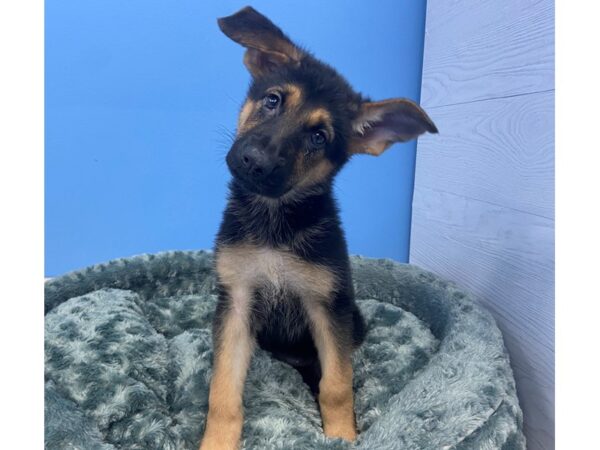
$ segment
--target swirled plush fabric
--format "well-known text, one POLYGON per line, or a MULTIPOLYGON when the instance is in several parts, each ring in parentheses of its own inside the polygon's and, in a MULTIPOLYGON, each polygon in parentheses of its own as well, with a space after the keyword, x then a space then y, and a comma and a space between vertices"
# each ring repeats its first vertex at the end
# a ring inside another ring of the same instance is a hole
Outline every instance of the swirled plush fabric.
MULTIPOLYGON (((296 370, 259 349, 254 356, 245 386, 244 402, 245 418, 242 447, 246 449, 494 449, 525 449, 521 413, 502 336, 490 315, 477 305, 471 296, 450 283, 415 266, 355 257, 352 261, 357 301, 369 326, 366 341, 353 357, 355 406, 359 439, 353 444, 323 436, 318 406, 296 370)), ((47 282, 45 289, 45 420, 45 449, 197 449, 206 416, 212 355, 211 320, 217 299, 210 252, 170 252, 117 260, 74 272, 47 282)))

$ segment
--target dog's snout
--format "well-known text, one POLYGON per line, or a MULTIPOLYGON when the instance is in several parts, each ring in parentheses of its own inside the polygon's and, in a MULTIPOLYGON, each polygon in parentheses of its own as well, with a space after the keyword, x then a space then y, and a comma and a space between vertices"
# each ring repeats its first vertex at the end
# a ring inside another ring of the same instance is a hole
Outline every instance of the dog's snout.
POLYGON ((241 164, 250 176, 257 178, 263 178, 271 173, 273 168, 269 158, 264 151, 255 146, 247 146, 241 153, 241 164))

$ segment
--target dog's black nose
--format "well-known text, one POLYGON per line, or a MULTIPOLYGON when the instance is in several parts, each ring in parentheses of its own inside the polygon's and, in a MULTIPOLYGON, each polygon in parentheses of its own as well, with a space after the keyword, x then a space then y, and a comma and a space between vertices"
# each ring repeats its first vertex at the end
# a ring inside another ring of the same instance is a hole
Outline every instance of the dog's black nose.
POLYGON ((254 146, 249 146, 244 148, 240 155, 241 163, 248 175, 257 179, 261 179, 269 175, 273 169, 273 164, 267 154, 262 150, 254 146))

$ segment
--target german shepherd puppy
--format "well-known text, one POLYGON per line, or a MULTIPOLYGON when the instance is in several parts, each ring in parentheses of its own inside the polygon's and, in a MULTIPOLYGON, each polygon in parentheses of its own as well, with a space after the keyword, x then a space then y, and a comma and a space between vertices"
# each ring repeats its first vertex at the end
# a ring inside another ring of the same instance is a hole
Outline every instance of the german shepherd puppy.
POLYGON ((225 160, 232 175, 229 199, 216 240, 215 256, 219 295, 213 330, 214 350, 213 373, 210 388, 208 417, 200 449, 234 449, 238 447, 243 423, 243 388, 252 353, 257 345, 298 369, 318 400, 325 436, 353 441, 356 437, 353 403, 351 353, 364 340, 365 324, 355 303, 347 247, 332 189, 334 176, 354 154, 380 155, 393 143, 411 140, 425 132, 437 133, 437 129, 425 112, 409 99, 395 99, 373 102, 356 92, 335 70, 296 45, 268 19, 249 6, 235 14, 218 20, 219 27, 228 37, 246 48, 244 63, 252 76, 252 82, 239 116, 235 140, 225 160))

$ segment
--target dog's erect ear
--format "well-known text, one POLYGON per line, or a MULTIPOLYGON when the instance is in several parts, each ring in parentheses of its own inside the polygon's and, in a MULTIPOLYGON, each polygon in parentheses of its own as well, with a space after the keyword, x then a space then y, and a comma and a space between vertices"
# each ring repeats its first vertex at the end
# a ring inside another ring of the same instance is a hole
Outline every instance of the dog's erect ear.
POLYGON ((396 142, 403 142, 411 140, 426 132, 437 133, 437 128, 422 108, 410 100, 406 99, 392 99, 378 102, 364 102, 361 106, 359 114, 353 123, 353 134, 349 142, 349 154, 363 153, 378 156, 384 152, 389 146, 396 142))
POLYGON ((218 19, 218 25, 224 34, 247 49, 243 62, 254 77, 258 77, 286 64, 299 64, 303 53, 284 35, 282 31, 267 18, 249 6, 230 16, 218 19))

